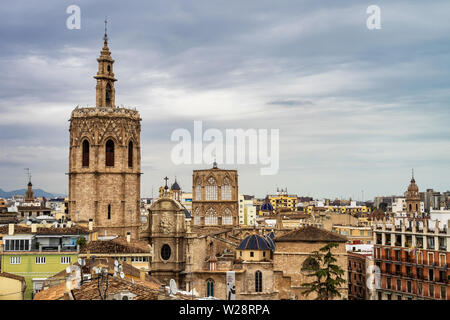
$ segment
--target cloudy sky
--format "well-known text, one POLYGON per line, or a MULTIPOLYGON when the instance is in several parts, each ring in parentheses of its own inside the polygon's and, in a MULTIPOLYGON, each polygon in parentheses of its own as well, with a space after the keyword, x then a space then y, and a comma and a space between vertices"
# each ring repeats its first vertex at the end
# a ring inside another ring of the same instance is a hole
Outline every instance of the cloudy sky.
POLYGON ((34 186, 52 192, 67 193, 68 149, 70 112, 76 106, 94 105, 96 62, 102 43, 104 17, 109 17, 109 47, 115 60, 116 104, 138 108, 142 118, 142 196, 151 196, 163 182, 163 176, 176 177, 184 190, 191 190, 192 170, 207 167, 211 165, 173 165, 170 155, 175 143, 170 141, 171 133, 179 127, 192 131, 194 120, 202 120, 204 128, 280 129, 280 169, 277 175, 260 176, 260 165, 220 166, 239 170, 239 192, 263 196, 281 187, 299 195, 361 199, 363 189, 365 199, 384 194, 401 194, 408 186, 412 167, 420 189, 432 188, 442 191, 450 189, 450 36, 450 1, 398 0, 313 0, 309 1, 257 0, 242 1, 192 0, 110 1, 50 0, 46 1, 2 0, 0 27, 0 189, 9 190, 25 187, 26 181, 24 168, 31 167, 34 186), (381 30, 368 30, 366 8, 373 3, 381 8, 381 30), (66 27, 67 7, 74 4, 81 8, 81 29, 70 30, 66 27))

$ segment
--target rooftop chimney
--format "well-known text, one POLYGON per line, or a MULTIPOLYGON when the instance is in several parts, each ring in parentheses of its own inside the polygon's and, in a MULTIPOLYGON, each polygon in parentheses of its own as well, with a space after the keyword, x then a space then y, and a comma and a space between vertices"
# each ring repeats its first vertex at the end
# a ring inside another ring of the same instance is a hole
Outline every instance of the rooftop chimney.
POLYGON ((93 231, 93 220, 91 217, 89 220, 89 224, 88 225, 89 231, 93 231))
POLYGON ((31 224, 31 231, 32 233, 36 233, 37 231, 37 224, 31 224))
POLYGON ((14 231, 15 225, 10 223, 8 226, 8 235, 14 235, 14 231))
POLYGON ((131 242, 131 233, 129 232, 127 232, 126 238, 128 243, 131 242))
POLYGON ((140 280, 142 281, 146 281, 146 272, 142 269, 140 269, 140 280))

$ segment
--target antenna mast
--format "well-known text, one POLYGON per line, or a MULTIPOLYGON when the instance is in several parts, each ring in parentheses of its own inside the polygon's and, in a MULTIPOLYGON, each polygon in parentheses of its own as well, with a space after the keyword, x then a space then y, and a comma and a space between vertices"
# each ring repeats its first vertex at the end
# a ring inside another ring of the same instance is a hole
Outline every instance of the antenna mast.
POLYGON ((29 183, 31 183, 31 172, 29 168, 24 168, 24 169, 26 172, 28 179, 29 183))

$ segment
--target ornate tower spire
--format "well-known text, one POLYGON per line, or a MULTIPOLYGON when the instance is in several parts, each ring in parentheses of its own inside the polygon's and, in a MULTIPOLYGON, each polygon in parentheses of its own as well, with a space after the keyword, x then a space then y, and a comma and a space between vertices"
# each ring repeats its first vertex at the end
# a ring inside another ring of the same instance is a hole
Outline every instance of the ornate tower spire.
POLYGON ((107 25, 107 21, 105 18, 105 33, 103 38, 104 42, 104 45, 100 53, 100 57, 97 59, 98 63, 98 70, 97 75, 93 77, 97 80, 96 91, 96 108, 103 107, 115 108, 115 93, 114 82, 118 80, 114 78, 113 67, 114 61, 111 56, 108 46, 107 25))

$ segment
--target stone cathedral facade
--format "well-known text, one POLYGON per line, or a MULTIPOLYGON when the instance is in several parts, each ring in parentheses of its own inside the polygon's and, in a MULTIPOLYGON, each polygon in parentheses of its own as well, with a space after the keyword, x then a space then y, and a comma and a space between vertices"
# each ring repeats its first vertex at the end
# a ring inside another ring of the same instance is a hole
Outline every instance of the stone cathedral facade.
POLYGON ((126 108, 116 107, 114 83, 118 80, 114 77, 113 67, 114 61, 108 46, 107 38, 105 33, 103 48, 98 59, 98 71, 96 75, 96 107, 76 108, 72 111, 70 122, 69 185, 69 216, 72 221, 82 225, 87 224, 91 218, 101 235, 114 235, 125 236, 129 231, 133 239, 138 239, 140 220, 140 177, 141 173, 140 152, 140 123, 141 119, 138 111, 126 108))

